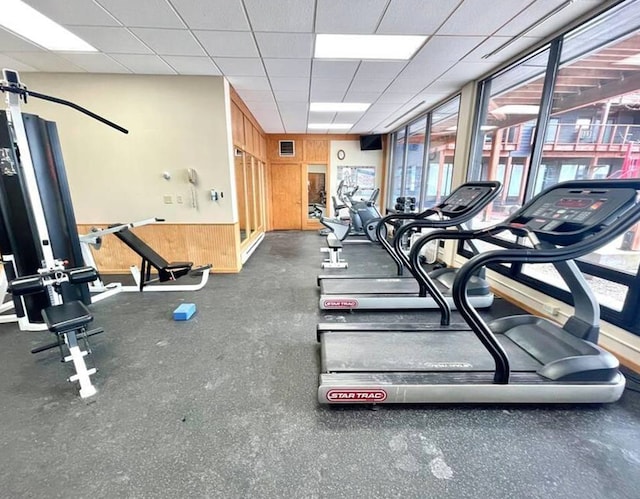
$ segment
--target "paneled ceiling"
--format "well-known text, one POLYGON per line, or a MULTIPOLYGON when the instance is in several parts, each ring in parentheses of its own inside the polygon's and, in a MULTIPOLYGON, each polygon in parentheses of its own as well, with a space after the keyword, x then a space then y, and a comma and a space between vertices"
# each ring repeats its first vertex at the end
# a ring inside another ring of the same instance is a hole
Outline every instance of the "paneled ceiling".
POLYGON ((225 75, 267 133, 307 133, 307 123, 354 123, 349 133, 381 133, 390 131, 403 121, 454 93, 465 83, 484 74, 600 4, 602 0, 577 0, 495 55, 484 57, 567 1, 560 0, 24 0, 30 5, 98 48, 98 53, 53 53, 0 29, 0 66, 23 71, 156 74, 161 75, 225 75), (427 40, 410 61, 344 60, 313 59, 315 33, 428 35, 427 40), (365 113, 309 113, 309 102, 364 102, 372 104, 365 113))

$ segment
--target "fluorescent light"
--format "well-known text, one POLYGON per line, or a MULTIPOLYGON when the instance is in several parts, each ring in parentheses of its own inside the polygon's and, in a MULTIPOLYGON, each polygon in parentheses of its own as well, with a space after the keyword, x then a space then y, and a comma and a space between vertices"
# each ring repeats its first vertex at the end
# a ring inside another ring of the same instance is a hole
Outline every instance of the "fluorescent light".
POLYGON ((73 51, 96 52, 96 49, 77 36, 20 0, 1 0, 0 5, 0 25, 18 35, 47 49, 57 51, 73 51))
POLYGON ((516 104, 514 105, 508 105, 502 106, 494 110, 490 111, 491 114, 504 114, 533 115, 537 115, 539 112, 539 106, 533 105, 520 105, 516 104))
POLYGON ((347 130, 353 127, 353 124, 330 123, 308 123, 308 129, 334 129, 347 130))
POLYGON ((310 105, 310 112, 361 112, 365 111, 369 108, 370 104, 368 103, 353 103, 349 102, 345 103, 325 103, 319 102, 313 103, 313 101, 310 105))
POLYGON ((316 34, 315 58, 346 59, 388 59, 405 60, 410 59, 426 40, 427 36, 381 35, 352 35, 330 34, 316 34))

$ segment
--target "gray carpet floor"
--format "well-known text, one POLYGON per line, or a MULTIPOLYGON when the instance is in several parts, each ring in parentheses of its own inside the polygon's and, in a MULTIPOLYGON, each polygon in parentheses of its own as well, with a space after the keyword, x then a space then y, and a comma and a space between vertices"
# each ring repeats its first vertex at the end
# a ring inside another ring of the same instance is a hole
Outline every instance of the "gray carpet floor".
MULTIPOLYGON (((320 271, 322 238, 311 232, 274 232, 267 237, 239 275, 212 275, 207 288, 195 293, 124 293, 92 306, 96 323, 107 331, 91 341, 94 352, 89 361, 100 369, 93 379, 99 393, 88 401, 78 398, 76 386, 65 381, 71 367, 60 363, 55 351, 32 356, 28 350, 51 339, 47 333, 22 333, 12 324, 0 324, 0 498, 108 497, 315 498, 638 498, 640 487, 640 394, 628 390, 617 404, 573 407, 479 406, 328 407, 319 405, 316 396, 320 357, 314 329, 317 322, 402 321, 431 322, 437 315, 427 312, 347 313, 319 311, 316 276, 320 271), (171 311, 183 302, 195 302, 199 312, 188 322, 173 322, 171 311)), ((381 249, 351 244, 343 251, 351 266, 342 272, 393 272, 391 262, 381 249)), ((498 317, 518 310, 499 299, 489 314, 498 317)))

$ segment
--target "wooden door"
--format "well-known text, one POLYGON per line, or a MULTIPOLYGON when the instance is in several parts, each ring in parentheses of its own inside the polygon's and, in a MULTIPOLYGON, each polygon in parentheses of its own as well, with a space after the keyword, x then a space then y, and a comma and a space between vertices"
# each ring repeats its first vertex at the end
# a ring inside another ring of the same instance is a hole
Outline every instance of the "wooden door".
POLYGON ((271 178, 271 211, 273 227, 274 230, 301 230, 302 211, 301 170, 301 165, 297 163, 285 164, 287 163, 273 163, 270 168, 271 178))

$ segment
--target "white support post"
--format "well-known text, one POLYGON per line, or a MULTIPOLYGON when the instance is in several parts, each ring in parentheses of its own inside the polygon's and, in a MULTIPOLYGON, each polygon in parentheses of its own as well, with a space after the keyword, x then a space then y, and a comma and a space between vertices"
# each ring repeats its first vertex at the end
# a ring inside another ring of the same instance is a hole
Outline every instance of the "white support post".
POLYGON ((75 331, 64 333, 64 339, 69 351, 70 355, 64 358, 64 362, 72 361, 77 373, 69 378, 69 382, 78 381, 80 385, 80 389, 79 393, 81 398, 86 398, 97 394, 97 389, 91 384, 90 375, 94 374, 98 371, 94 368, 88 370, 84 358, 89 353, 86 351, 82 351, 78 345, 75 331))

